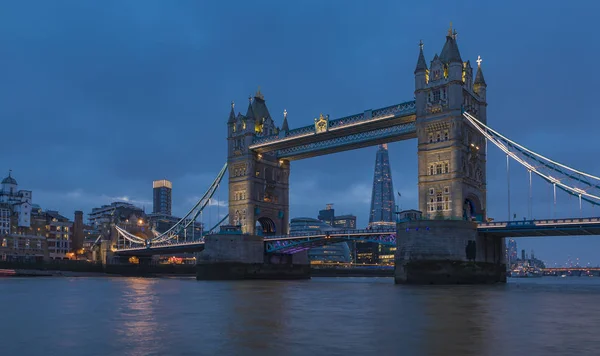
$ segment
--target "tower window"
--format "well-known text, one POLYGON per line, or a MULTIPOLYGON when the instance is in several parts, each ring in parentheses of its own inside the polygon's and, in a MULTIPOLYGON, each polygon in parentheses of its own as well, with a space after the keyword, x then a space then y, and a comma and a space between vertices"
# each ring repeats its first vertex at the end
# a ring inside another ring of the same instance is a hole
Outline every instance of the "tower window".
POLYGON ((440 100, 440 90, 434 90, 433 93, 433 102, 439 102, 440 100))
POLYGON ((435 192, 434 188, 430 188, 429 190, 429 194, 432 195, 436 194, 435 193, 435 192))
POLYGON ((429 173, 430 175, 434 175, 434 165, 430 165, 429 173))
POLYGON ((439 142, 441 141, 441 135, 438 131, 437 136, 436 138, 438 143, 439 142))
POLYGON ((433 143, 433 135, 431 132, 429 135, 429 143, 433 143))
POLYGON ((444 141, 450 140, 449 139, 449 133, 447 129, 445 132, 444 130, 444 141))
POLYGON ((436 167, 436 174, 442 174, 442 166, 441 164, 437 164, 436 167))
POLYGON ((444 164, 444 173, 449 173, 449 164, 450 163, 446 162, 444 164))

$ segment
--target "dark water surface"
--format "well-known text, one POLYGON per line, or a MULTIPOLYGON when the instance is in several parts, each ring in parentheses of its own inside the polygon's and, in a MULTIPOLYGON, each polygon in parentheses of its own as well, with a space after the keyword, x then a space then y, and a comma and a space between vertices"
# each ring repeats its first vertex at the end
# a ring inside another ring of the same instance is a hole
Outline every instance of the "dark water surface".
POLYGON ((483 286, 394 286, 392 278, 314 278, 308 281, 270 281, 198 282, 193 279, 100 278, 0 278, 0 355, 320 355, 600 355, 600 278, 578 277, 511 280, 507 285, 483 286))

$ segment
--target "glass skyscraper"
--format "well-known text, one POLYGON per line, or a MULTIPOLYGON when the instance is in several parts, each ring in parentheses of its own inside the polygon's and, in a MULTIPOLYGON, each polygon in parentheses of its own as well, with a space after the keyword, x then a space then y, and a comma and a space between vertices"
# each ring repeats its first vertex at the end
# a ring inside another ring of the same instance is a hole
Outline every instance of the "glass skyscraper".
MULTIPOLYGON (((386 143, 378 146, 376 156, 369 221, 369 228, 388 227, 395 227, 395 202, 388 151, 386 143)), ((356 263, 375 264, 391 264, 394 260, 394 254, 396 247, 385 246, 374 243, 356 243, 356 263)))
POLYGON ((395 211, 395 203, 388 151, 386 143, 379 146, 376 156, 376 160, 373 183, 369 224, 370 227, 382 226, 395 226, 395 221, 394 217, 395 211))

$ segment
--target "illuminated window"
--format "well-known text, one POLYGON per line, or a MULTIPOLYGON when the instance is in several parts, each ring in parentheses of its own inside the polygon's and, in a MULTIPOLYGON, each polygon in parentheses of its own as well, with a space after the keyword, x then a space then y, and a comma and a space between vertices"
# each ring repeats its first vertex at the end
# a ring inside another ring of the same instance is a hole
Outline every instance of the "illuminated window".
POLYGON ((26 241, 26 248, 30 248, 30 241, 28 238, 26 241))
POLYGON ((7 240, 5 237, 2 241, 2 247, 7 247, 7 240))

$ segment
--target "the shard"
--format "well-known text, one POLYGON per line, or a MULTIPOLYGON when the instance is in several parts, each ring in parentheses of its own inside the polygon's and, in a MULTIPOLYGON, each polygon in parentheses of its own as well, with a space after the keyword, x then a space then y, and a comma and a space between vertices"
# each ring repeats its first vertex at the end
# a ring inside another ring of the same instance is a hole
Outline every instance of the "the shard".
POLYGON ((371 206, 369 222, 369 227, 386 226, 395 226, 395 221, 394 217, 395 211, 395 203, 391 171, 387 146, 385 143, 379 146, 376 156, 376 159, 371 200, 371 206))

